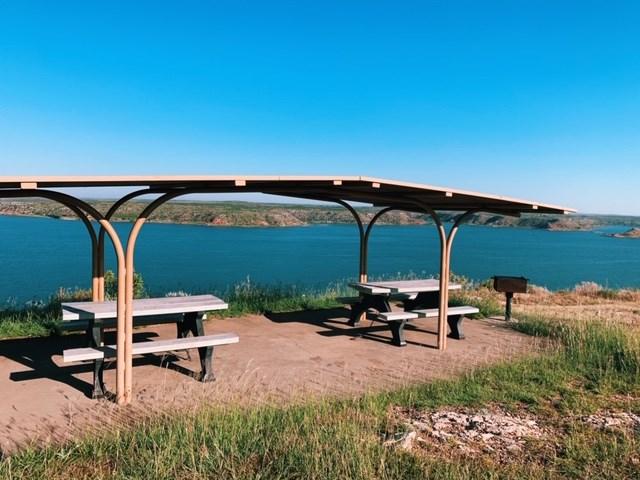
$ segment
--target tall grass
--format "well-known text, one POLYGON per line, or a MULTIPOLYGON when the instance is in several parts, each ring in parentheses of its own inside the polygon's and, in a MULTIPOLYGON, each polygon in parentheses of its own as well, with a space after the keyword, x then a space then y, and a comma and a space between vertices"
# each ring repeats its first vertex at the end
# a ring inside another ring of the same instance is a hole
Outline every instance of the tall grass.
POLYGON ((622 325, 590 320, 583 320, 579 321, 569 318, 549 320, 539 315, 520 315, 521 321, 514 324, 514 328, 529 335, 542 336, 558 341, 564 346, 563 354, 572 365, 579 370, 584 377, 597 383, 605 379, 612 381, 619 381, 622 387, 626 384, 634 386, 640 383, 640 338, 622 325))
MULTIPOLYGON (((438 479, 501 478, 638 478, 640 451, 637 435, 595 431, 579 422, 580 414, 615 406, 621 392, 634 399, 640 391, 640 347, 637 340, 618 327, 596 322, 559 322, 531 316, 516 323, 513 328, 554 344, 543 354, 477 370, 457 379, 432 383, 353 399, 313 401, 298 405, 249 407, 231 406, 207 407, 144 420, 129 428, 72 442, 67 445, 25 450, 0 462, 0 477, 17 479, 106 478, 203 479, 207 478, 344 479, 434 478, 438 479), (444 444, 428 456, 382 447, 381 437, 389 427, 389 407, 396 405, 426 409, 462 406, 485 406, 489 404, 537 413, 542 424, 556 428, 557 435, 549 445, 531 447, 521 456, 513 455, 509 462, 494 461, 491 456, 461 458, 453 447, 444 444)), ((624 407, 640 409, 637 401, 624 407)))

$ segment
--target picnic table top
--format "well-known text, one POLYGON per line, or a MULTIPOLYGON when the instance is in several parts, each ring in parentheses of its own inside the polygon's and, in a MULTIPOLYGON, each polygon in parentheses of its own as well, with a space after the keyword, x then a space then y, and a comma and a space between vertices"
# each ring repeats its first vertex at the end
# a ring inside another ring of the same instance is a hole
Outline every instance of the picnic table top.
MULTIPOLYGON (((432 292, 440 291, 439 279, 419 279, 417 280, 381 281, 363 282, 350 283, 351 287, 361 292, 376 295, 382 295, 394 293, 409 293, 432 292)), ((450 291, 463 288, 460 284, 450 283, 449 287, 450 291)))
MULTIPOLYGON (((214 295, 196 295, 192 296, 136 299, 133 302, 133 311, 135 317, 169 314, 223 310, 228 308, 228 304, 214 295)), ((90 302, 66 302, 62 304, 63 321, 90 319, 111 319, 117 317, 117 301, 90 302)))

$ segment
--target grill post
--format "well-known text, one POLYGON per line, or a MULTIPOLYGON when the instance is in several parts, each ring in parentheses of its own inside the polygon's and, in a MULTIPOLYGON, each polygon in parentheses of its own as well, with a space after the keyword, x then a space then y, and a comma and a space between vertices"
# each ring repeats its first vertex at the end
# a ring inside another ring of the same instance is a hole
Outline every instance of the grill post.
POLYGON ((493 276, 494 284, 494 288, 496 291, 505 293, 506 298, 505 321, 511 321, 512 317, 512 301, 515 293, 527 293, 528 279, 524 277, 502 276, 493 276))

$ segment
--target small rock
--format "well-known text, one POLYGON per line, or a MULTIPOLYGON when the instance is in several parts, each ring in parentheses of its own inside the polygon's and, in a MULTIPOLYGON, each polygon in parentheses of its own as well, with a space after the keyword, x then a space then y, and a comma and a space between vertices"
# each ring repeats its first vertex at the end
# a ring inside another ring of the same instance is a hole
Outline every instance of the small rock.
POLYGON ((414 431, 412 431, 407 433, 407 434, 401 442, 400 441, 399 448, 400 448, 404 450, 411 450, 413 446, 413 444, 418 434, 414 431))

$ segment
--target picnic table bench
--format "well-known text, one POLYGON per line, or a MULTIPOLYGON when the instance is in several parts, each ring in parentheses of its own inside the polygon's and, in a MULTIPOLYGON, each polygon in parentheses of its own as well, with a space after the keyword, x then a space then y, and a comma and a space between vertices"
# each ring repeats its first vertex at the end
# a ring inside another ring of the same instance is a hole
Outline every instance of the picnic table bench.
MULTIPOLYGON (((357 326, 361 317, 371 309, 377 311, 375 320, 387 323, 392 333, 393 344, 399 346, 405 346, 404 329, 407 322, 420 318, 437 318, 439 314, 440 287, 438 279, 426 279, 422 280, 412 280, 369 282, 361 282, 351 283, 350 286, 359 292, 359 297, 343 298, 342 301, 351 305, 349 324, 353 326, 357 326), (390 300, 401 300, 403 307, 403 311, 393 311, 390 304, 390 300)), ((449 337, 457 339, 463 339, 462 322, 464 315, 479 313, 478 309, 471 306, 456 306, 448 308, 447 320, 450 330, 449 337)), ((457 290, 463 287, 458 284, 449 284, 449 290, 457 290)))
MULTIPOLYGON (((212 295, 198 295, 194 296, 137 299, 133 303, 133 314, 134 326, 149 325, 164 323, 177 323, 177 338, 169 340, 137 342, 132 345, 132 355, 140 355, 198 348, 201 367, 199 380, 205 382, 215 380, 212 368, 213 347, 235 343, 240 340, 235 333, 225 333, 210 335, 204 335, 203 319, 206 312, 227 309, 228 305, 222 300, 212 295), (194 337, 188 338, 190 332, 194 337)), ((63 362, 94 361, 93 398, 104 397, 105 390, 103 378, 104 364, 105 359, 115 356, 116 352, 115 346, 103 346, 104 328, 113 328, 117 322, 117 305, 115 301, 103 302, 62 302, 62 312, 63 328, 70 330, 85 330, 87 337, 87 347, 68 349, 63 352, 63 362)))
MULTIPOLYGON (((391 312, 390 302, 394 297, 402 301, 404 310, 437 308, 439 305, 440 287, 438 279, 425 279, 423 280, 403 280, 399 281, 361 282, 351 283, 350 286, 359 292, 360 296, 352 306, 350 317, 350 325, 356 326, 363 313, 370 309, 380 312, 391 312)), ((449 290, 462 289, 460 284, 449 284, 449 290)))

